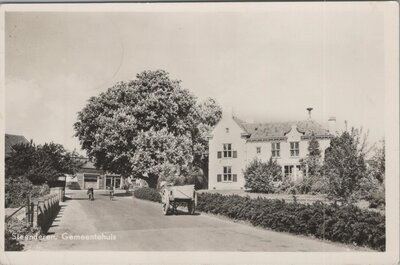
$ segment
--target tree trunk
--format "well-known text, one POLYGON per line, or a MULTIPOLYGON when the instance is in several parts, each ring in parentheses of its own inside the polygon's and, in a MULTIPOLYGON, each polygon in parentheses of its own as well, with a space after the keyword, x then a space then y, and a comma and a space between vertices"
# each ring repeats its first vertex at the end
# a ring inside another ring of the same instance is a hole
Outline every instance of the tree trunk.
POLYGON ((202 166, 201 168, 203 172, 203 181, 202 185, 203 187, 201 188, 205 189, 208 189, 208 176, 209 178, 208 173, 209 173, 208 170, 209 170, 208 165, 209 164, 208 161, 208 156, 205 160, 204 158, 205 161, 202 161, 202 166))
POLYGON ((154 174, 149 174, 149 177, 144 179, 147 181, 147 182, 150 188, 152 188, 156 189, 157 187, 158 180, 158 176, 154 174))

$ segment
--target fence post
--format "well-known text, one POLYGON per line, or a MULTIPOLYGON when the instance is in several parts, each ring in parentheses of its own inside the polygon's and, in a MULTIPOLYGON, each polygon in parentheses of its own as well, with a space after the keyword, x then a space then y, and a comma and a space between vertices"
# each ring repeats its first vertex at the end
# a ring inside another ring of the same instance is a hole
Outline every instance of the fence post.
POLYGON ((27 197, 25 211, 26 211, 25 215, 26 213, 26 221, 27 225, 30 225, 30 197, 31 196, 27 197))
POLYGON ((34 204, 32 201, 32 212, 33 216, 32 221, 32 225, 34 228, 38 227, 38 203, 34 204))
POLYGON ((34 202, 30 202, 30 214, 29 223, 31 227, 33 227, 34 213, 34 202))
POLYGON ((55 204, 57 202, 55 202, 58 195, 59 194, 55 194, 54 196, 53 194, 52 203, 52 218, 54 218, 56 213, 56 209, 55 204))
POLYGON ((44 229, 45 215, 45 210, 44 201, 38 201, 38 213, 39 211, 41 212, 40 217, 39 219, 38 217, 38 225, 43 229, 44 229))
POLYGON ((48 221, 49 217, 49 204, 48 199, 47 197, 44 201, 44 207, 45 205, 44 214, 45 218, 44 220, 44 224, 47 230, 48 221))

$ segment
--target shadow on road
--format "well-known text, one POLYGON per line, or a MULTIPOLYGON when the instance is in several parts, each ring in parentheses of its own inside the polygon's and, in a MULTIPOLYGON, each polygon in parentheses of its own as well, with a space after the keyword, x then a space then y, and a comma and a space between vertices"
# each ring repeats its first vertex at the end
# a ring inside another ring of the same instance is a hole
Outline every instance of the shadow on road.
MULTIPOLYGON (((130 197, 134 195, 130 192, 128 193, 122 192, 124 193, 114 193, 114 197, 130 197)), ((103 192, 102 194, 98 194, 98 196, 101 195, 101 196, 105 196, 109 197, 110 196, 109 193, 104 194, 103 192)))
POLYGON ((187 210, 183 210, 177 209, 176 213, 174 214, 169 214, 172 215, 183 215, 194 216, 198 216, 201 214, 197 212, 193 213, 195 214, 190 214, 187 210))
POLYGON ((68 200, 89 200, 88 197, 87 197, 81 198, 83 197, 78 198, 74 198, 66 196, 65 197, 66 202, 68 200))
POLYGON ((60 222, 64 212, 64 207, 65 209, 66 205, 60 205, 58 209, 57 215, 55 217, 52 221, 50 225, 49 226, 44 228, 43 231, 46 235, 51 235, 55 233, 53 232, 49 232, 50 229, 54 227, 58 227, 58 225, 54 223, 60 222))

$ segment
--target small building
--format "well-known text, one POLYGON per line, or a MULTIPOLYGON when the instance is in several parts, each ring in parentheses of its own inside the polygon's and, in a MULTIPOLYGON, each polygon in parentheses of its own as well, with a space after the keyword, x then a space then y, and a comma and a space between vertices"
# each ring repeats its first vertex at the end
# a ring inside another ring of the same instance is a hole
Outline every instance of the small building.
POLYGON ((113 187, 116 189, 121 189, 124 183, 124 179, 121 175, 109 173, 95 167, 94 163, 87 158, 78 158, 84 163, 80 168, 76 174, 75 178, 69 178, 70 182, 67 182, 67 186, 74 189, 86 189, 90 188, 97 189, 107 189, 107 187, 113 187))

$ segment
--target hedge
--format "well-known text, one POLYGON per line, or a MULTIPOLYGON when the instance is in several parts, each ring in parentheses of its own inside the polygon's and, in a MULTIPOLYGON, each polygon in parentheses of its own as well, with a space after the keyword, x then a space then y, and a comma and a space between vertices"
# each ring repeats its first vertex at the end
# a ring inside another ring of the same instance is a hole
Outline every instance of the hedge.
POLYGON ((211 194, 203 193, 198 195, 198 199, 197 210, 209 213, 222 215, 237 220, 249 221, 253 225, 278 231, 296 234, 311 235, 321 239, 353 244, 370 247, 381 251, 385 251, 385 216, 379 213, 361 209, 355 206, 341 206, 324 204, 318 201, 312 204, 308 204, 288 203, 283 200, 274 200, 262 198, 253 199, 236 195, 232 195, 226 196, 218 194, 211 194))
POLYGON ((153 201, 157 202, 161 202, 161 196, 159 192, 155 189, 151 188, 140 188, 134 191, 134 195, 136 198, 153 201))
MULTIPOLYGON (((295 234, 310 235, 322 239, 368 247, 385 252, 385 216, 379 213, 361 209, 355 206, 340 206, 332 204, 324 204, 319 201, 312 204, 301 204, 292 202, 288 203, 283 200, 259 198, 253 199, 236 195, 230 195, 226 196, 219 194, 203 193, 199 193, 198 197, 196 210, 203 212, 221 215, 236 220, 249 221, 252 225, 270 229, 279 232, 287 232, 295 234)), ((133 193, 135 197, 152 201, 161 202, 161 196, 155 189, 147 188, 140 188, 133 193)))

